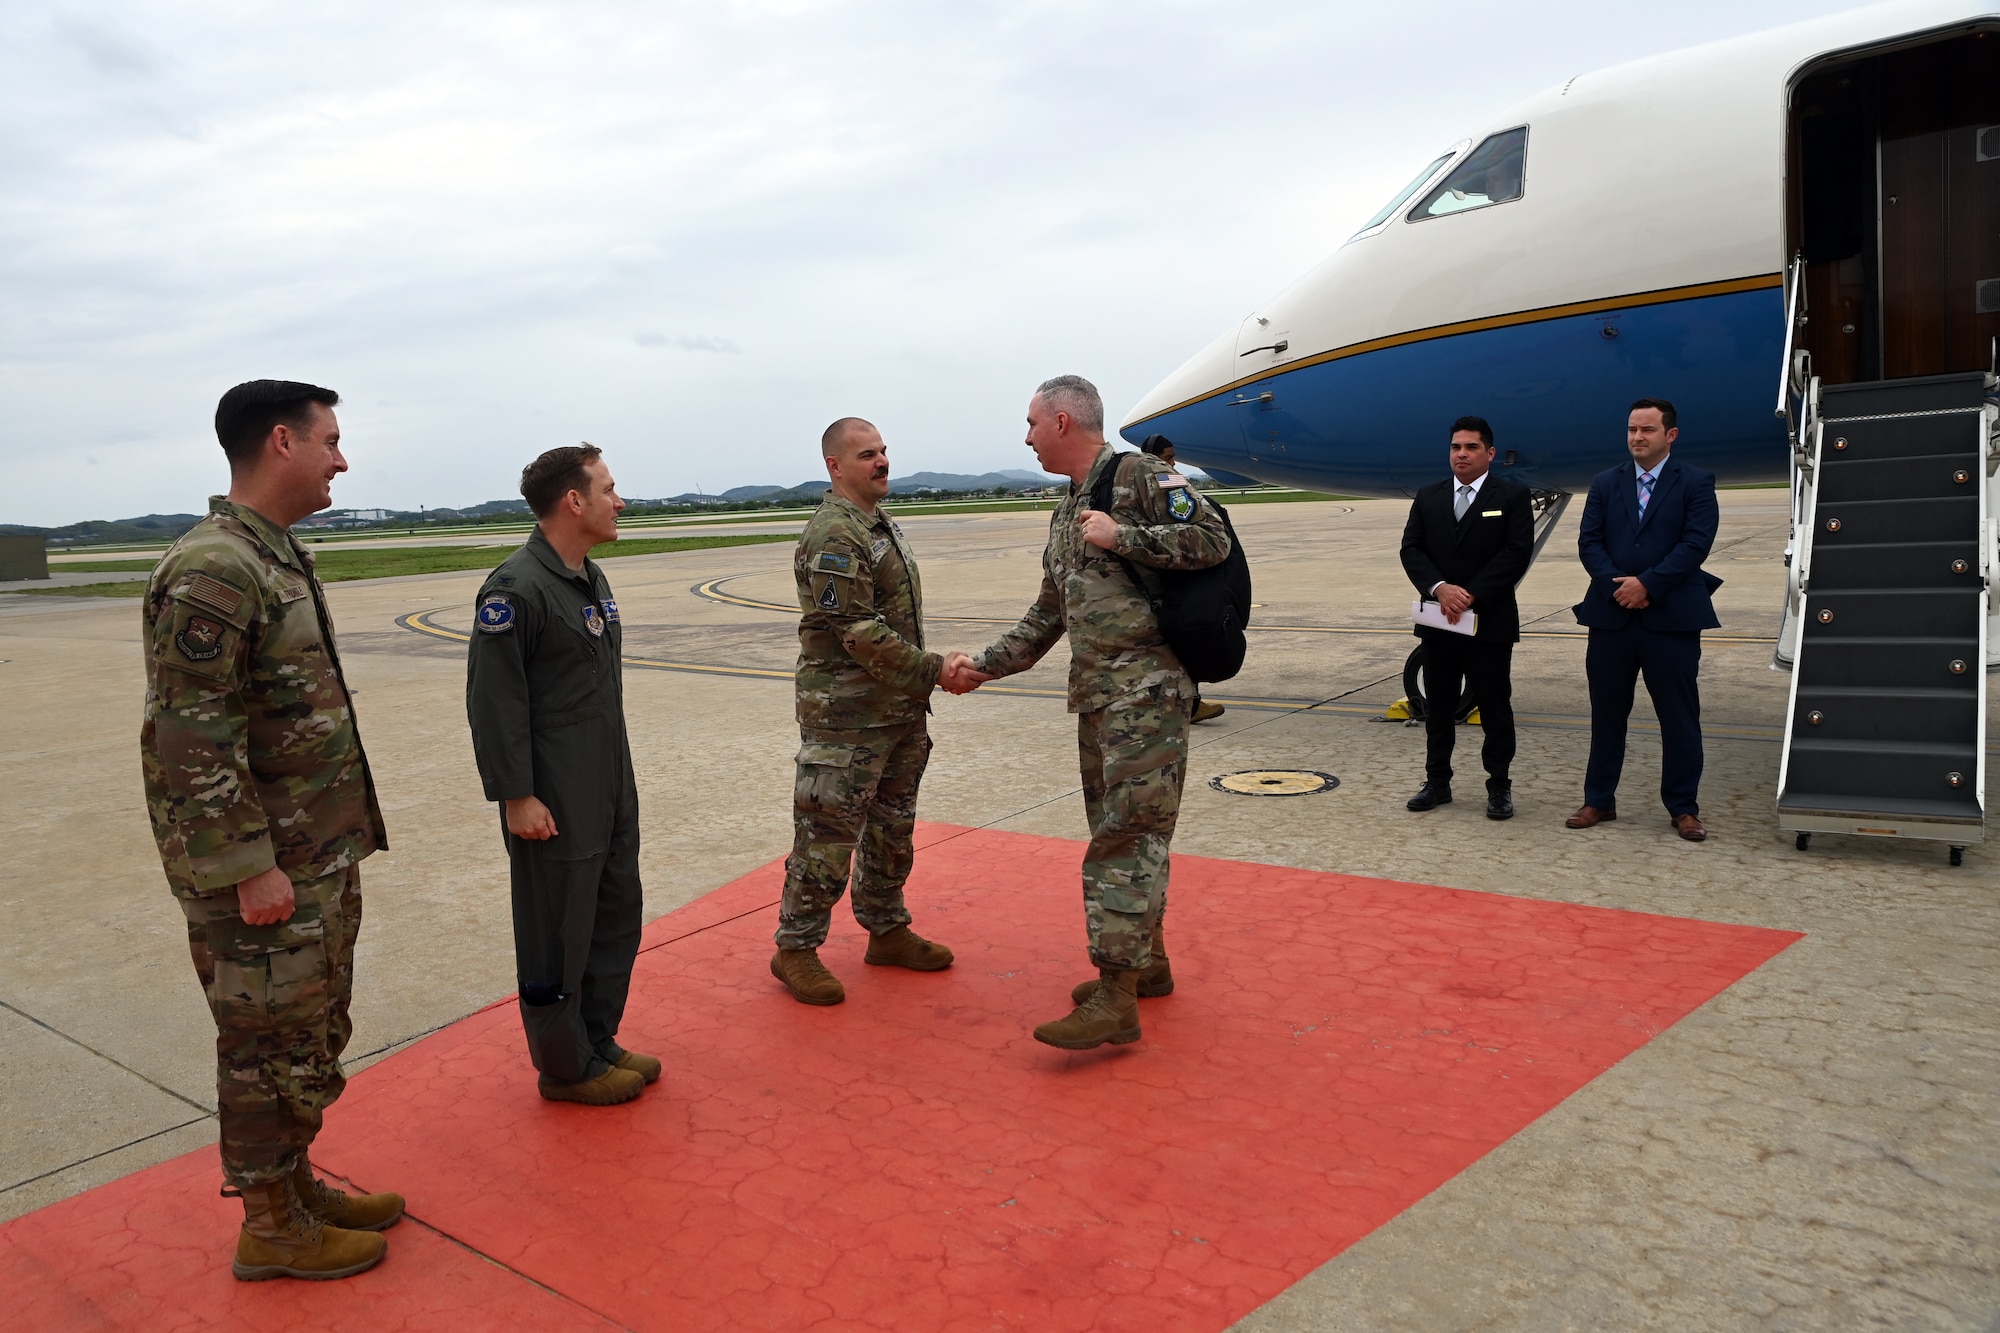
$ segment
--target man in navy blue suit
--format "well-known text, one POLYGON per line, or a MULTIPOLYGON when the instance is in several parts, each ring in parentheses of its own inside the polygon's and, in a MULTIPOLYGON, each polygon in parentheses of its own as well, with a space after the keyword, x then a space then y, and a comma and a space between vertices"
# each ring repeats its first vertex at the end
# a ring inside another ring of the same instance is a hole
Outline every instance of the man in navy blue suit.
POLYGON ((1701 569, 1719 529, 1714 475, 1672 456, 1678 432, 1676 408, 1665 399, 1642 398, 1631 405, 1626 435, 1631 460, 1598 475, 1592 483, 1579 531, 1579 556, 1592 581, 1575 617, 1589 632, 1586 662, 1593 730, 1582 805, 1565 823, 1578 830, 1616 818, 1616 793, 1625 758, 1627 724, 1638 678, 1642 672, 1660 724, 1663 748, 1661 795, 1672 825, 1682 838, 1699 842, 1707 837, 1696 800, 1703 762, 1697 679, 1703 629, 1720 627, 1710 595, 1723 581, 1701 569))

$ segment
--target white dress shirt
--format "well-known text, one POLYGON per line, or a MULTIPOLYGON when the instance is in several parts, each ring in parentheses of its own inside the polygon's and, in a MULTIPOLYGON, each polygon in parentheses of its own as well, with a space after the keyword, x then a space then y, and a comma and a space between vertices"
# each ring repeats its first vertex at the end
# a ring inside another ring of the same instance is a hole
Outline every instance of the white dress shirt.
MULTIPOLYGON (((1454 473, 1451 478, 1452 488, 1451 492, 1453 504, 1455 509, 1461 487, 1468 486, 1472 489, 1467 505, 1468 512, 1476 504, 1484 482, 1490 474, 1490 470, 1469 482, 1461 482, 1454 473)), ((1430 595, 1434 597, 1438 587, 1442 587, 1446 580, 1441 580, 1430 588, 1430 595)))

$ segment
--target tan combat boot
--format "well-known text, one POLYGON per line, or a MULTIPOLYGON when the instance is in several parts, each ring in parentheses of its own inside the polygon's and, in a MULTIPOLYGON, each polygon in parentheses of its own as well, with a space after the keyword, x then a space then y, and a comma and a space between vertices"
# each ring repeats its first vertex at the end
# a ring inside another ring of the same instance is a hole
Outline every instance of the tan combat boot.
POLYGON ((834 1005, 844 1001, 845 993, 843 984, 825 968, 812 949, 781 949, 775 953, 770 966, 772 974, 784 984, 800 1002, 815 1005, 834 1005))
POLYGON ((1064 1049, 1085 1050, 1104 1044, 1127 1044, 1138 1040, 1141 1035, 1136 992, 1141 973, 1137 970, 1117 971, 1105 970, 1090 994, 1065 1018, 1037 1026, 1033 1034, 1036 1040, 1064 1049))
POLYGON ((309 1212, 323 1223, 350 1230, 376 1232, 393 1225, 404 1216, 405 1200, 400 1194, 386 1192, 351 1196, 322 1182, 315 1176, 306 1155, 302 1153, 292 1175, 293 1190, 309 1212))
MULTIPOLYGON (((1163 918, 1155 927, 1151 952, 1152 960, 1149 966, 1141 971, 1136 993, 1139 998, 1156 998, 1171 994, 1174 989, 1174 982, 1164 940, 1164 923, 1163 918)), ((1095 979, 1077 984, 1072 991, 1072 1003, 1080 1006, 1100 983, 1095 979)))
POLYGON ((663 1068, 662 1063, 657 1057, 627 1050, 623 1052, 615 1064, 617 1068, 639 1074, 644 1084, 650 1085, 658 1081, 662 1074, 663 1068))
POLYGON ((307 1210, 287 1178, 241 1189, 246 1219, 239 1236, 232 1272, 239 1281, 260 1281, 283 1277, 316 1280, 344 1279, 373 1267, 386 1254, 386 1239, 377 1234, 328 1225, 307 1210))
POLYGON ((545 1076, 538 1078, 538 1092, 544 1100, 570 1102, 594 1106, 608 1106, 624 1103, 639 1096, 646 1082, 640 1073, 614 1064, 594 1078, 573 1084, 559 1084, 545 1076))
POLYGON ((942 970, 951 966, 955 957, 949 948, 921 938, 907 926, 898 926, 880 935, 871 935, 864 960, 868 965, 893 966, 924 972, 942 970))

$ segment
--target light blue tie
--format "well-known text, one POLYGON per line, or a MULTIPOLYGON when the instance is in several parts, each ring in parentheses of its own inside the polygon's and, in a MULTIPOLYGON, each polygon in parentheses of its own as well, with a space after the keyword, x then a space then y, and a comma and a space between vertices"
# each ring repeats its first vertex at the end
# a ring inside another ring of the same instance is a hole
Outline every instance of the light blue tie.
POLYGON ((1638 476, 1638 505, 1641 515, 1645 513, 1651 496, 1656 478, 1652 475, 1643 473, 1638 476))

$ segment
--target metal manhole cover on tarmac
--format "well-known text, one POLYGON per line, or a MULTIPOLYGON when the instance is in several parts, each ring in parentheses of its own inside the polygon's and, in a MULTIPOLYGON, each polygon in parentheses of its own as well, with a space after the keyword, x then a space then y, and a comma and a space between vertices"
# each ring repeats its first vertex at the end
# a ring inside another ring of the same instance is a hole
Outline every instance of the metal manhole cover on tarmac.
POLYGON ((1332 774, 1308 770, 1248 770, 1221 775, 1210 779, 1209 785, 1215 790, 1229 793, 1256 796, 1302 796, 1331 790, 1339 785, 1339 779, 1332 774))

